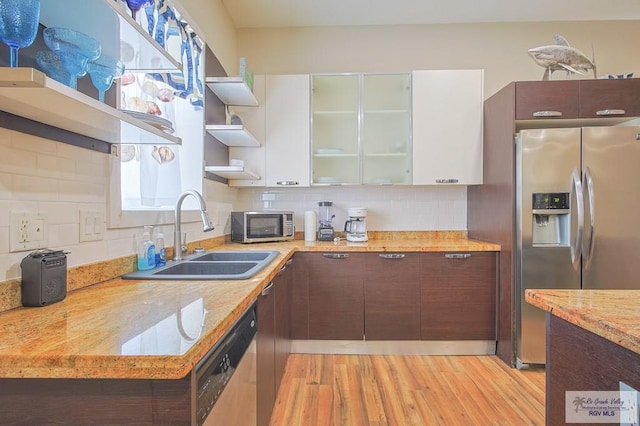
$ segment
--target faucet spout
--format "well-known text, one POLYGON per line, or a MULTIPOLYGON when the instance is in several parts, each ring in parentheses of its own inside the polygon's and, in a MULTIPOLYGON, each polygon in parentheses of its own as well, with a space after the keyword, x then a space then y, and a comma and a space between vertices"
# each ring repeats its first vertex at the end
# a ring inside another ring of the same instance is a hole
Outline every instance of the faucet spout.
POLYGON ((206 204, 201 194, 194 190, 187 190, 178 197, 175 208, 174 239, 174 261, 178 261, 182 260, 182 255, 183 249, 181 239, 181 210, 182 204, 185 198, 190 195, 196 198, 200 205, 200 209, 203 226, 203 231, 206 232, 214 230, 214 227, 206 211, 206 204))

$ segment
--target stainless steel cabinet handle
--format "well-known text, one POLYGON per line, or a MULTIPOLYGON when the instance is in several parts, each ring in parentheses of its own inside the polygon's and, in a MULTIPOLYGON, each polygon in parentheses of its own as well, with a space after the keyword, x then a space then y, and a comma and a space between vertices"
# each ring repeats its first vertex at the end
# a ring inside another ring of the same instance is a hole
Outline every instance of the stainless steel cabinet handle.
POLYGON ((285 269, 292 264, 293 260, 294 259, 289 259, 282 267, 277 273, 276 275, 279 275, 284 272, 285 269))
POLYGON ((571 261, 575 270, 579 270, 580 266, 580 262, 582 255, 582 250, 584 226, 584 199, 581 176, 577 168, 575 168, 572 174, 570 196, 570 200, 573 200, 574 194, 576 199, 577 221, 577 226, 575 242, 570 240, 570 245, 571 261))
POLYGON ((450 259, 466 259, 471 257, 471 254, 469 253, 447 253, 446 255, 445 253, 445 258, 450 259))
POLYGON ((274 284, 272 280, 261 292, 262 296, 267 296, 271 291, 274 286, 274 284))
POLYGON ((554 111, 551 110, 547 111, 538 111, 533 113, 534 118, 535 117, 560 117, 564 114, 560 111, 554 111))
POLYGON ((345 259, 349 257, 349 254, 343 253, 323 253, 323 255, 325 258, 334 259, 345 259))
POLYGON ((380 258, 387 259, 401 259, 405 257, 405 254, 399 253, 382 253, 378 255, 380 258))
POLYGON ((277 181, 276 183, 277 185, 286 186, 294 186, 299 184, 299 182, 297 181, 277 181))
POLYGON ((588 238, 588 246, 586 250, 585 263, 585 269, 590 269, 590 264, 591 266, 594 251, 595 239, 595 203, 594 184, 588 166, 585 171, 584 179, 588 197, 589 215, 589 220, 590 230, 588 238))
POLYGON ((459 181, 459 179, 455 178, 447 178, 445 179, 436 179, 436 183, 458 183, 459 181))
POLYGON ((625 115, 626 111, 622 109, 606 109, 604 110, 600 110, 596 112, 596 115, 601 116, 623 115, 625 115))

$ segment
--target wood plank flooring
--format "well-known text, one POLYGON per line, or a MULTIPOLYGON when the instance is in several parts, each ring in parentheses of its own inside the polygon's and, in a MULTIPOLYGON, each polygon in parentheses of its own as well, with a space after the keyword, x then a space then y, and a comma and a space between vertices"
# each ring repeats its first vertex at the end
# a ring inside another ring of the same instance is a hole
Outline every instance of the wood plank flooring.
POLYGON ((355 426, 408 425, 503 425, 507 426, 544 425, 544 369, 518 370, 510 368, 494 356, 381 356, 292 354, 289 359, 271 419, 271 426, 318 426, 351 425, 355 426))

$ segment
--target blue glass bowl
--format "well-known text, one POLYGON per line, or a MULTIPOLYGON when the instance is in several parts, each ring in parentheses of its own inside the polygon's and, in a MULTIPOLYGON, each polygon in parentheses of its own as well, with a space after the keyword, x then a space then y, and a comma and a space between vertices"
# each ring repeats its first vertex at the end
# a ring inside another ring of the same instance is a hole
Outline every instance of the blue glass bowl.
POLYGON ((60 57, 54 51, 38 51, 35 57, 38 67, 50 77, 70 87, 70 74, 66 69, 60 57))
POLYGON ((115 58, 104 54, 103 53, 100 57, 93 61, 88 62, 87 66, 87 70, 91 78, 93 85, 98 89, 100 102, 104 102, 104 94, 111 86, 115 78, 121 77, 124 73, 125 68, 124 64, 115 58))
POLYGON ((59 55, 66 69, 71 75, 71 87, 76 88, 77 78, 87 72, 87 62, 97 59, 101 53, 101 47, 99 42, 93 38, 83 33, 67 28, 50 27, 43 30, 44 43, 54 52, 59 55))

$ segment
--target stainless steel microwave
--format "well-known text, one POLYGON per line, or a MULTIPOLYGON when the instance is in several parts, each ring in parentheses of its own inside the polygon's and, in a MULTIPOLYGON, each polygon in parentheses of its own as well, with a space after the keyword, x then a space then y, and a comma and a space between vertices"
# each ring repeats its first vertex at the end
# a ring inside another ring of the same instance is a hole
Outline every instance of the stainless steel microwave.
POLYGON ((244 212, 231 212, 231 239, 233 242, 246 243, 250 243, 276 241, 285 241, 294 239, 294 220, 292 211, 244 211, 244 212))

